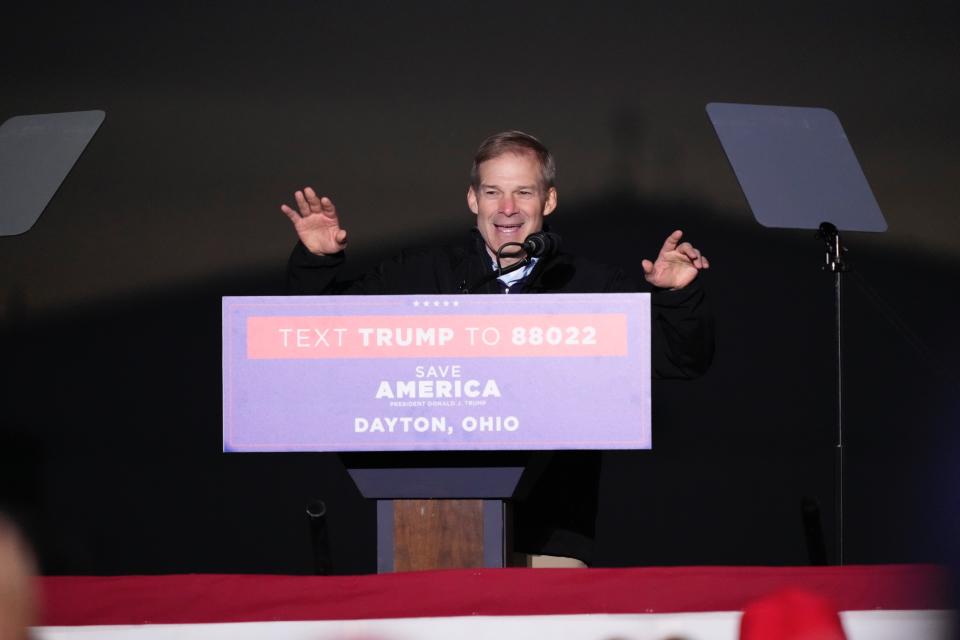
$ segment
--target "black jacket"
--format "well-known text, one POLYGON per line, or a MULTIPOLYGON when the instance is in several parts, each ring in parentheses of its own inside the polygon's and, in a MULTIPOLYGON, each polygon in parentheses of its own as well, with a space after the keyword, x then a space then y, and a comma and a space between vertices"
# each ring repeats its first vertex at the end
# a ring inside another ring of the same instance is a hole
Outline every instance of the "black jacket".
MULTIPOLYGON (((480 234, 475 229, 467 242, 459 246, 407 250, 356 280, 342 281, 338 277, 345 260, 344 253, 320 257, 313 255, 300 242, 295 247, 288 264, 288 293, 299 295, 345 294, 454 294, 480 280, 493 269, 480 234)), ((714 346, 712 317, 707 307, 703 286, 699 278, 680 291, 653 290, 651 298, 652 316, 651 335, 652 369, 657 378, 692 378, 704 373, 712 360, 714 346)), ((619 268, 593 262, 564 253, 540 259, 522 286, 522 293, 592 293, 641 291, 640 287, 619 268)), ((503 293, 503 286, 495 278, 472 293, 503 293)))

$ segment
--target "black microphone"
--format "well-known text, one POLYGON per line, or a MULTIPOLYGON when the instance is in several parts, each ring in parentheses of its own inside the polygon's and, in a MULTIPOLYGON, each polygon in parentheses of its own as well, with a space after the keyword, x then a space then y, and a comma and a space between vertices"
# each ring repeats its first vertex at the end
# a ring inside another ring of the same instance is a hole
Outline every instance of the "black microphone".
POLYGON ((551 256, 559 251, 561 243, 561 239, 559 235, 548 231, 538 231, 527 236, 526 240, 521 244, 528 257, 536 257, 551 256))
POLYGON ((461 282, 458 288, 461 293, 470 293, 491 280, 526 266, 532 258, 541 257, 548 257, 560 251, 561 239, 559 235, 551 232, 541 231, 528 235, 524 242, 510 242, 501 246, 497 253, 497 260, 498 268, 486 274, 474 283, 468 285, 466 281, 461 282), (527 254, 524 258, 507 267, 500 267, 503 250, 511 247, 519 247, 527 254))

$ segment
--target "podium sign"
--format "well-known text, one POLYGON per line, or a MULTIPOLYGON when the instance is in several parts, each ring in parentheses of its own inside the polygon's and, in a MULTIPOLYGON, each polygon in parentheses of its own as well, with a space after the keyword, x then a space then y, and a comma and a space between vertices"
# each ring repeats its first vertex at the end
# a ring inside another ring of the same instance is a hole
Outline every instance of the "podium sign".
POLYGON ((274 451, 369 451, 650 449, 650 294, 611 294, 251 297, 223 297, 223 448, 229 452, 274 451))

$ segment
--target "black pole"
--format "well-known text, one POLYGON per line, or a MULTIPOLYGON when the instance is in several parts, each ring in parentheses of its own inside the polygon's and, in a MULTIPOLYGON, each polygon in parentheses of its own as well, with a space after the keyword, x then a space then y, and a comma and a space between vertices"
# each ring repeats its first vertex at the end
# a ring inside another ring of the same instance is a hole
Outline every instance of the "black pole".
POLYGON ((834 273, 834 317, 836 388, 836 432, 835 455, 835 496, 837 565, 844 565, 844 484, 843 394, 842 339, 842 274, 849 269, 844 259, 847 249, 843 244, 838 230, 832 223, 824 222, 820 224, 817 236, 825 241, 826 259, 823 269, 834 273))
MULTIPOLYGON (((835 283, 835 318, 837 387, 836 444, 836 499, 837 521, 837 564, 842 566, 844 562, 844 461, 843 418, 843 380, 842 357, 842 272, 838 270, 834 273, 835 283)), ((840 239, 838 234, 837 239, 838 247, 840 239)))
POLYGON ((326 517, 327 510, 324 501, 318 499, 309 503, 306 508, 306 512, 309 522, 313 552, 314 568, 314 575, 326 575, 331 572, 332 564, 330 553, 326 517))

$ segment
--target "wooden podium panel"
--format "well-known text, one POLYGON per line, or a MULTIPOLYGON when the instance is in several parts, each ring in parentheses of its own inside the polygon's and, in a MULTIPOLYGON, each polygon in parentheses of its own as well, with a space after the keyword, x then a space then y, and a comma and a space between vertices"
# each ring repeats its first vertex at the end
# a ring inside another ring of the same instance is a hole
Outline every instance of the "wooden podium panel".
POLYGON ((483 500, 447 500, 425 499, 421 500, 394 500, 394 571, 412 571, 445 568, 476 568, 484 566, 483 535, 483 500))
POLYGON ((458 568, 505 567, 512 550, 512 532, 509 503, 499 499, 416 499, 377 499, 377 559, 378 573, 458 568))

